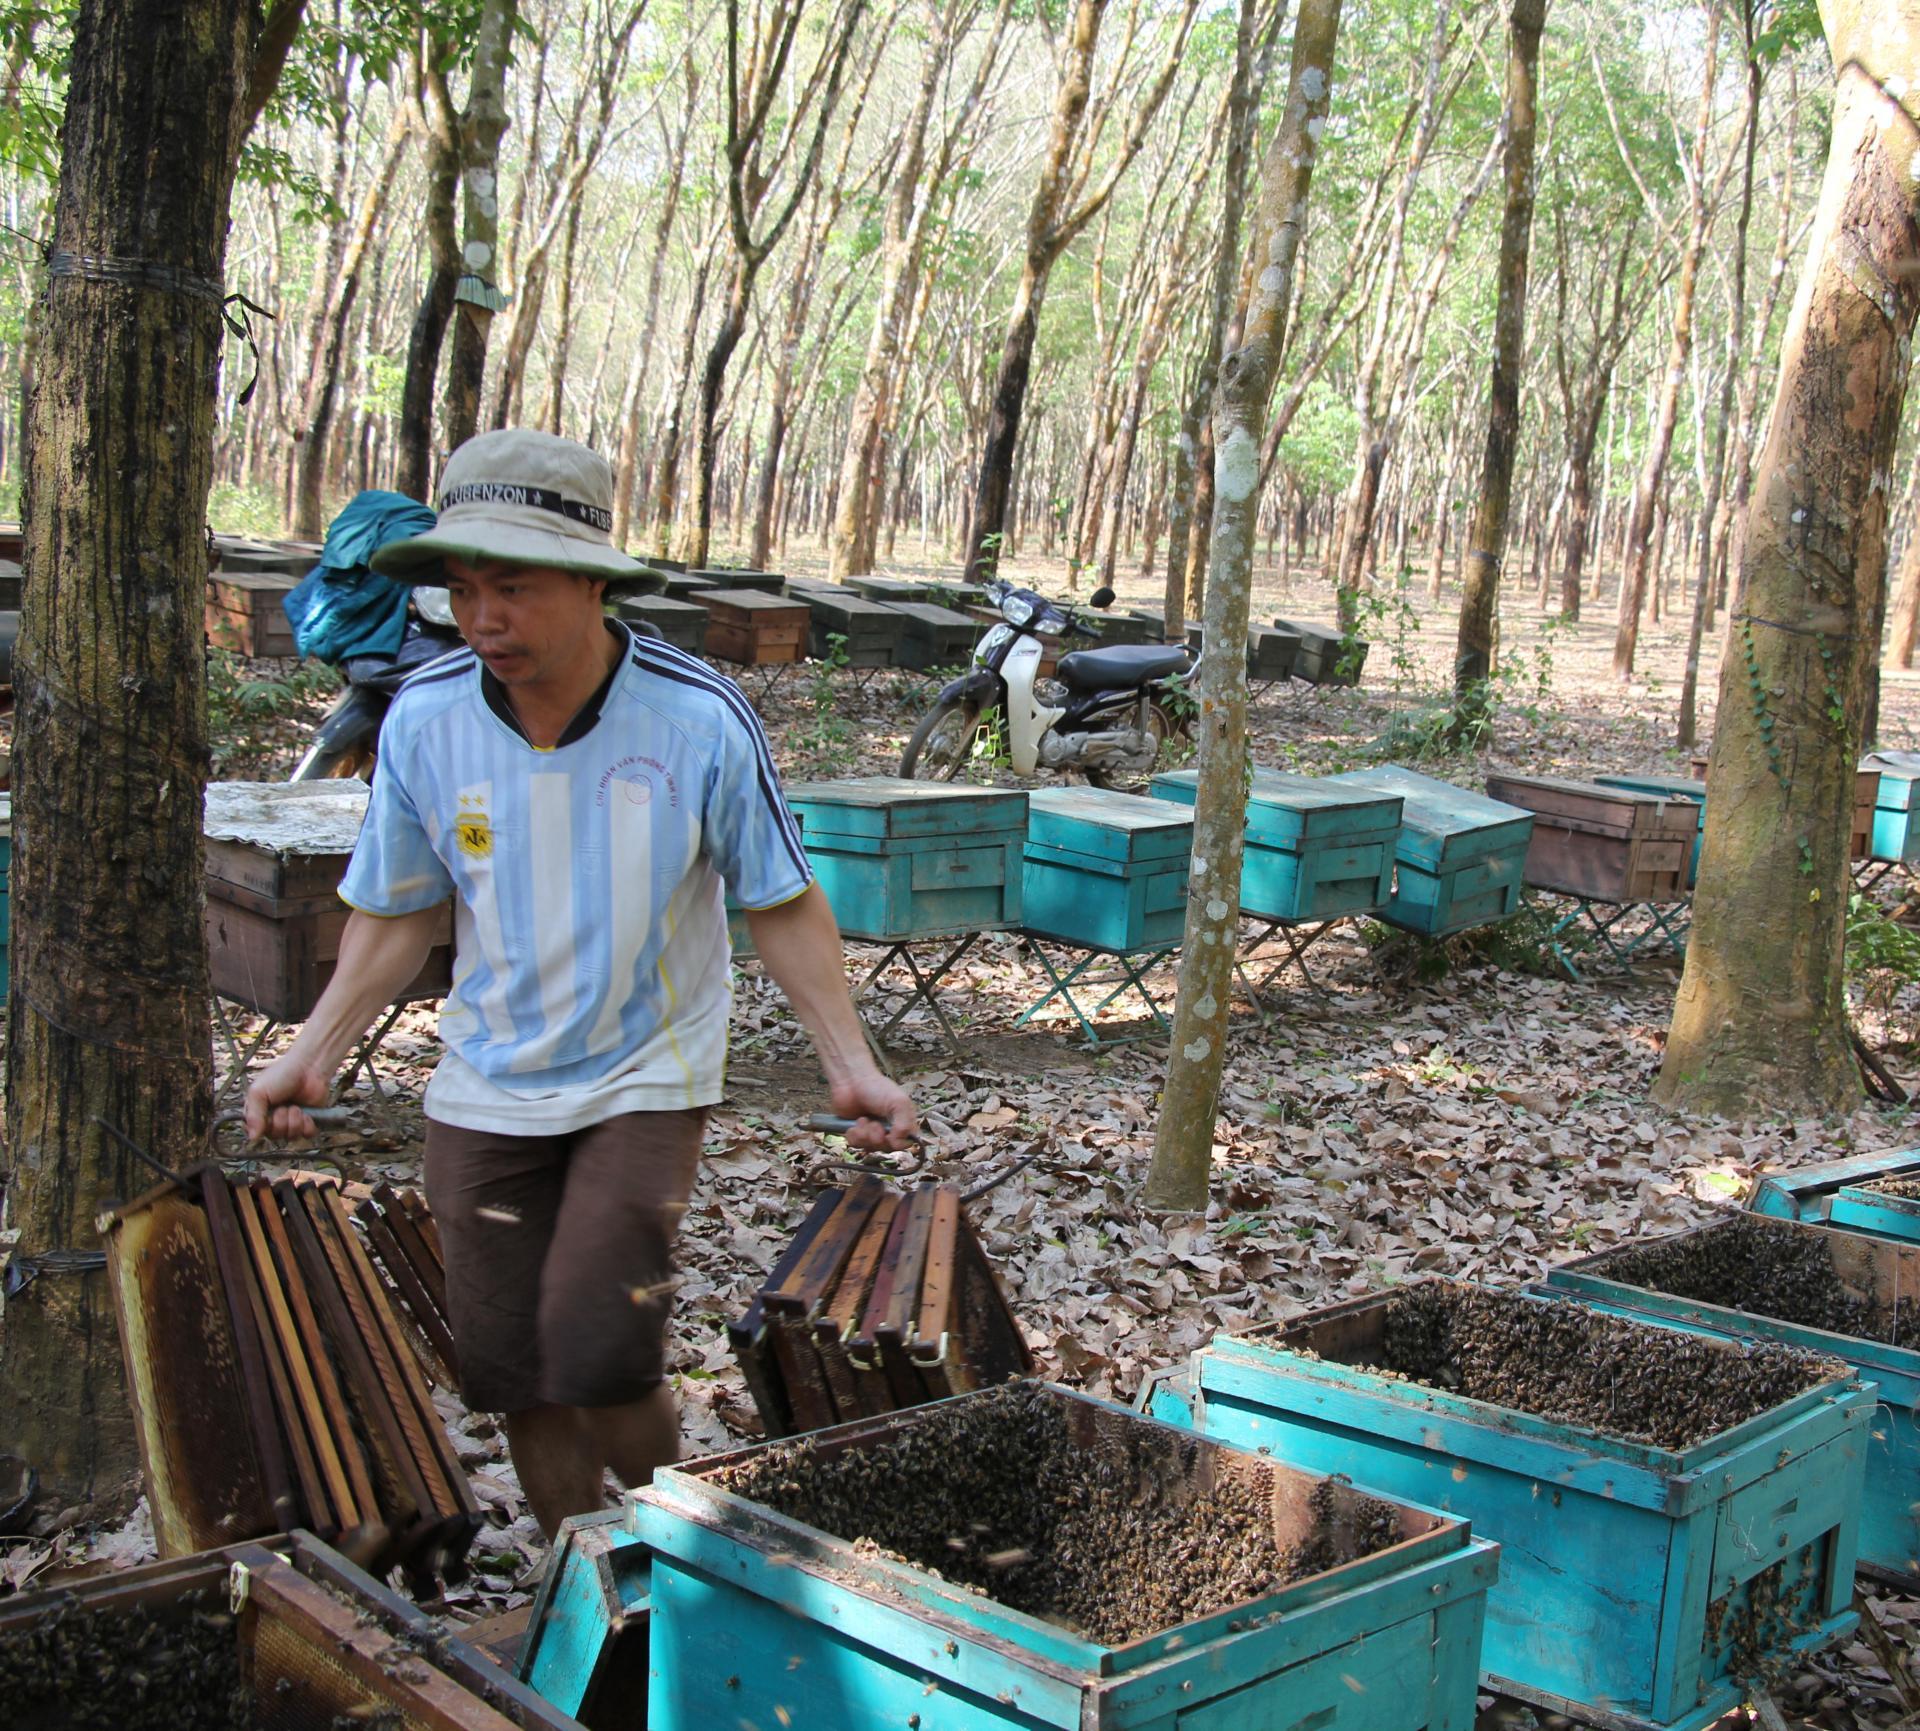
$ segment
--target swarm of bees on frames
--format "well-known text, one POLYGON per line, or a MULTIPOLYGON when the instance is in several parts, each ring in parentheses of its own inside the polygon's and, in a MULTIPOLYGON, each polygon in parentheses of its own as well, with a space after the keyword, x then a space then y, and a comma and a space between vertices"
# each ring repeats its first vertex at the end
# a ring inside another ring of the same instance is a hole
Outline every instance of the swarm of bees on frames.
POLYGON ((1833 1264, 1829 1239, 1819 1231, 1749 1213, 1737 1213, 1705 1229, 1678 1238, 1613 1252, 1590 1265, 1607 1279, 1802 1326, 1908 1347, 1920 1345, 1920 1307, 1904 1296, 1888 1303, 1848 1287, 1833 1264))
MULTIPOLYGON (((1606 1315, 1575 1304, 1434 1281, 1399 1290, 1385 1303, 1379 1344, 1360 1367, 1480 1401, 1656 1447, 1679 1450, 1721 1432, 1817 1384, 1850 1375, 1844 1363, 1771 1342, 1735 1344, 1606 1315)), ((1286 1341, 1311 1344, 1311 1324, 1286 1341)))
POLYGON ((1145 1638, 1399 1542, 1398 1510, 1327 1479, 1315 1488, 1304 1532, 1277 1531, 1272 1466, 1252 1460, 1197 1490, 1205 1444, 1122 1414, 1100 1425, 1095 1443, 1074 1434, 1065 1400, 1033 1385, 1013 1385, 978 1398, 917 1413, 879 1440, 827 1453, 808 1440, 776 1445, 714 1476, 721 1487, 872 1553, 890 1556, 1112 1647, 1145 1638))
POLYGON ((234 1620, 222 1610, 207 1609, 212 1593, 185 1594, 175 1615, 157 1617, 142 1606, 98 1614, 65 1602, 28 1626, 0 1636, 0 1700, 7 1725, 20 1731, 197 1731, 248 1731, 258 1723, 250 1690, 242 1682, 234 1620))
POLYGON ((1920 1199, 1920 1178, 1889 1177, 1874 1181, 1861 1187, 1878 1195, 1901 1199, 1920 1199))

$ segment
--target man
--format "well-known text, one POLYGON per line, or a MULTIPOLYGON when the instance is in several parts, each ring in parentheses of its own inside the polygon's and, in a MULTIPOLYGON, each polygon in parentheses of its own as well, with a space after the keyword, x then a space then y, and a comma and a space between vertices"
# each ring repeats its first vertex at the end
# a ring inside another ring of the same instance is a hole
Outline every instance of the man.
POLYGON ((439 1025, 446 1051, 427 1089, 426 1189, 445 1247, 449 1309, 468 1407, 504 1413, 511 1454, 534 1513, 550 1536, 564 1517, 601 1508, 604 1469, 635 1487, 677 1456, 677 1412, 663 1376, 672 1242, 694 1181, 706 1109, 721 1098, 730 989, 723 883, 744 907, 756 950, 814 1038, 838 1113, 865 1120, 848 1139, 868 1148, 904 1148, 917 1127, 909 1096, 876 1068, 849 1000, 837 927, 805 858, 758 719, 737 688, 700 661, 606 619, 605 586, 641 568, 610 545, 612 478, 606 461, 572 440, 508 430, 470 440, 447 462, 434 529, 380 549, 373 567, 404 581, 445 583, 469 653, 438 663, 404 687, 385 720, 367 819, 340 893, 352 908, 334 977, 291 1048, 256 1077, 245 1102, 249 1135, 305 1136, 350 1045, 423 965, 440 905, 454 897, 457 967, 439 1025))

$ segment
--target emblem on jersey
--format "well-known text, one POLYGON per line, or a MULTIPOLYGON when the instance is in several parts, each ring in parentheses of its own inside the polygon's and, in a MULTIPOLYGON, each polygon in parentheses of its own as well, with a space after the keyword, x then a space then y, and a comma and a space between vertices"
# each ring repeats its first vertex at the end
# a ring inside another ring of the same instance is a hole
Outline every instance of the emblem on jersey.
POLYGON ((463 853, 471 858, 486 858, 492 854, 493 840, 489 817, 479 799, 472 796, 462 796, 455 828, 456 842, 463 853))
POLYGON ((635 775, 621 781, 620 785, 628 802, 638 806, 645 806, 651 803, 654 790, 650 779, 644 775, 635 775))

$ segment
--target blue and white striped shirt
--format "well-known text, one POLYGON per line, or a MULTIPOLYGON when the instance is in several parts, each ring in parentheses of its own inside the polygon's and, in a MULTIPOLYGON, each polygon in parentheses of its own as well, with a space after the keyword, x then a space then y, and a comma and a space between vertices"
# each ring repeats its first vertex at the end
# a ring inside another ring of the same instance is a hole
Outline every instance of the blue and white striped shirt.
POLYGON ((598 703, 551 751, 531 746, 470 652, 436 664, 401 690, 384 724, 368 815, 340 893, 351 906, 379 916, 407 915, 454 896, 457 965, 439 1025, 447 1051, 427 1092, 428 1116, 464 1127, 530 1135, 560 1133, 623 1112, 711 1105, 722 1093, 730 987, 722 884, 748 909, 773 907, 800 894, 813 879, 757 716, 736 686, 692 656, 618 628, 627 647, 598 703))

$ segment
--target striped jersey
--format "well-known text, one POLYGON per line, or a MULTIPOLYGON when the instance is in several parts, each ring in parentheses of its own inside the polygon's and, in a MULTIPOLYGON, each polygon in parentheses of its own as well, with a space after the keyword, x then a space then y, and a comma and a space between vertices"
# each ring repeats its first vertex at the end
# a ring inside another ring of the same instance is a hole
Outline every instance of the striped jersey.
POLYGON ((813 879, 757 716, 737 687, 694 657, 611 624, 625 648, 607 682, 551 750, 535 749, 520 730, 503 690, 470 651, 437 662, 402 688, 384 723, 367 817, 340 893, 353 908, 391 918, 455 899, 456 965, 439 1024, 446 1051, 426 1092, 428 1116, 461 1127, 528 1135, 563 1133, 626 1111, 678 1109, 717 1102, 722 1090, 731 986, 722 885, 747 909, 772 908, 800 894, 813 879))

